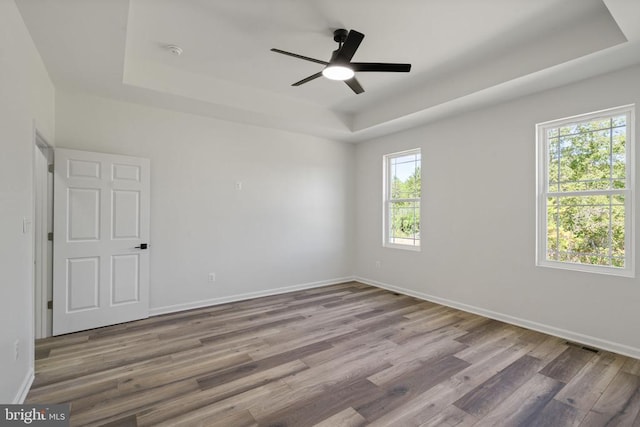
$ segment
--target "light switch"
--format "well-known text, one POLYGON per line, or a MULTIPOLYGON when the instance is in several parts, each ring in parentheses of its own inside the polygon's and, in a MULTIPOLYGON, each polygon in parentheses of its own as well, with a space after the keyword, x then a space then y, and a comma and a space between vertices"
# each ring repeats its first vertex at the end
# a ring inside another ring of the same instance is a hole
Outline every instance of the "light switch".
POLYGON ((32 223, 31 219, 27 217, 23 217, 22 230, 23 234, 25 234, 30 233, 31 229, 31 225, 32 223))

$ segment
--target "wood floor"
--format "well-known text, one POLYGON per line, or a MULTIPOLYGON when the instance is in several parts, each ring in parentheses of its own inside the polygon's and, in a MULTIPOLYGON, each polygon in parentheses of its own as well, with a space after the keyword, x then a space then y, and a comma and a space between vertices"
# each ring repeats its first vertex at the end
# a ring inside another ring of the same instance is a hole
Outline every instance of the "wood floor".
POLYGON ((172 314, 124 324, 42 340, 36 343, 36 378, 26 403, 71 403, 71 425, 152 426, 319 426, 328 427, 369 425, 380 426, 640 426, 640 361, 607 352, 585 349, 564 340, 354 282, 172 314))

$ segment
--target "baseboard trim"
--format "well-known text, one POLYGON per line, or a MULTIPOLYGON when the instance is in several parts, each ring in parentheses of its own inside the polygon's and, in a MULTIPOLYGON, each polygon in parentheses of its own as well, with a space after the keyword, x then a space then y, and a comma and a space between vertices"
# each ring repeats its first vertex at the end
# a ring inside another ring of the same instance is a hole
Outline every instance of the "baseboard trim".
POLYGON ((369 285, 421 299, 500 321, 533 330, 585 345, 635 358, 640 360, 640 349, 622 344, 571 331, 493 311, 443 298, 365 278, 357 276, 353 280, 369 285))
POLYGON ((149 315, 153 316, 212 306, 239 301, 262 297, 275 295, 297 291, 327 286, 343 283, 355 280, 353 276, 332 279, 295 285, 284 287, 228 296, 173 305, 153 308, 149 309, 149 315))
POLYGON ((14 399, 12 403, 15 404, 23 404, 28 394, 33 383, 35 377, 34 373, 34 369, 31 367, 27 373, 19 390, 14 399))

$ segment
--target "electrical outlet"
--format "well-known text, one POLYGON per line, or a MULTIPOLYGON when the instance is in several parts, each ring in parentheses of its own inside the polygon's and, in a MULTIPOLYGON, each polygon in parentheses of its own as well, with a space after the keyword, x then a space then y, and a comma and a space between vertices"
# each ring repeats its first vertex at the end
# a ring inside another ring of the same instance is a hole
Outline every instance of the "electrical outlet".
POLYGON ((211 282, 215 282, 216 280, 216 274, 212 272, 213 273, 209 273, 208 277, 208 281, 211 282))
POLYGON ((381 268, 381 260, 380 262, 379 260, 375 262, 376 269, 377 268, 381 268))
POLYGON ((14 357, 16 361, 19 359, 19 340, 16 340, 14 344, 14 357))

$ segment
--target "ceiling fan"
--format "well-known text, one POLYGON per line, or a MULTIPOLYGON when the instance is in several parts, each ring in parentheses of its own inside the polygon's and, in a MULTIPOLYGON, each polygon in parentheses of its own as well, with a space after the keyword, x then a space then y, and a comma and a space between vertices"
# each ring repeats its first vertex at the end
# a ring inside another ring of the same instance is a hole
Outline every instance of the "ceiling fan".
POLYGON ((325 61, 312 58, 274 48, 271 51, 320 64, 326 66, 322 71, 312 75, 292 84, 292 86, 299 86, 322 76, 332 80, 344 81, 357 95, 365 91, 355 77, 355 72, 409 72, 411 68, 411 64, 392 63, 373 63, 351 62, 351 60, 358 48, 365 35, 355 30, 338 29, 334 31, 334 39, 340 46, 333 52, 329 61, 325 61))

